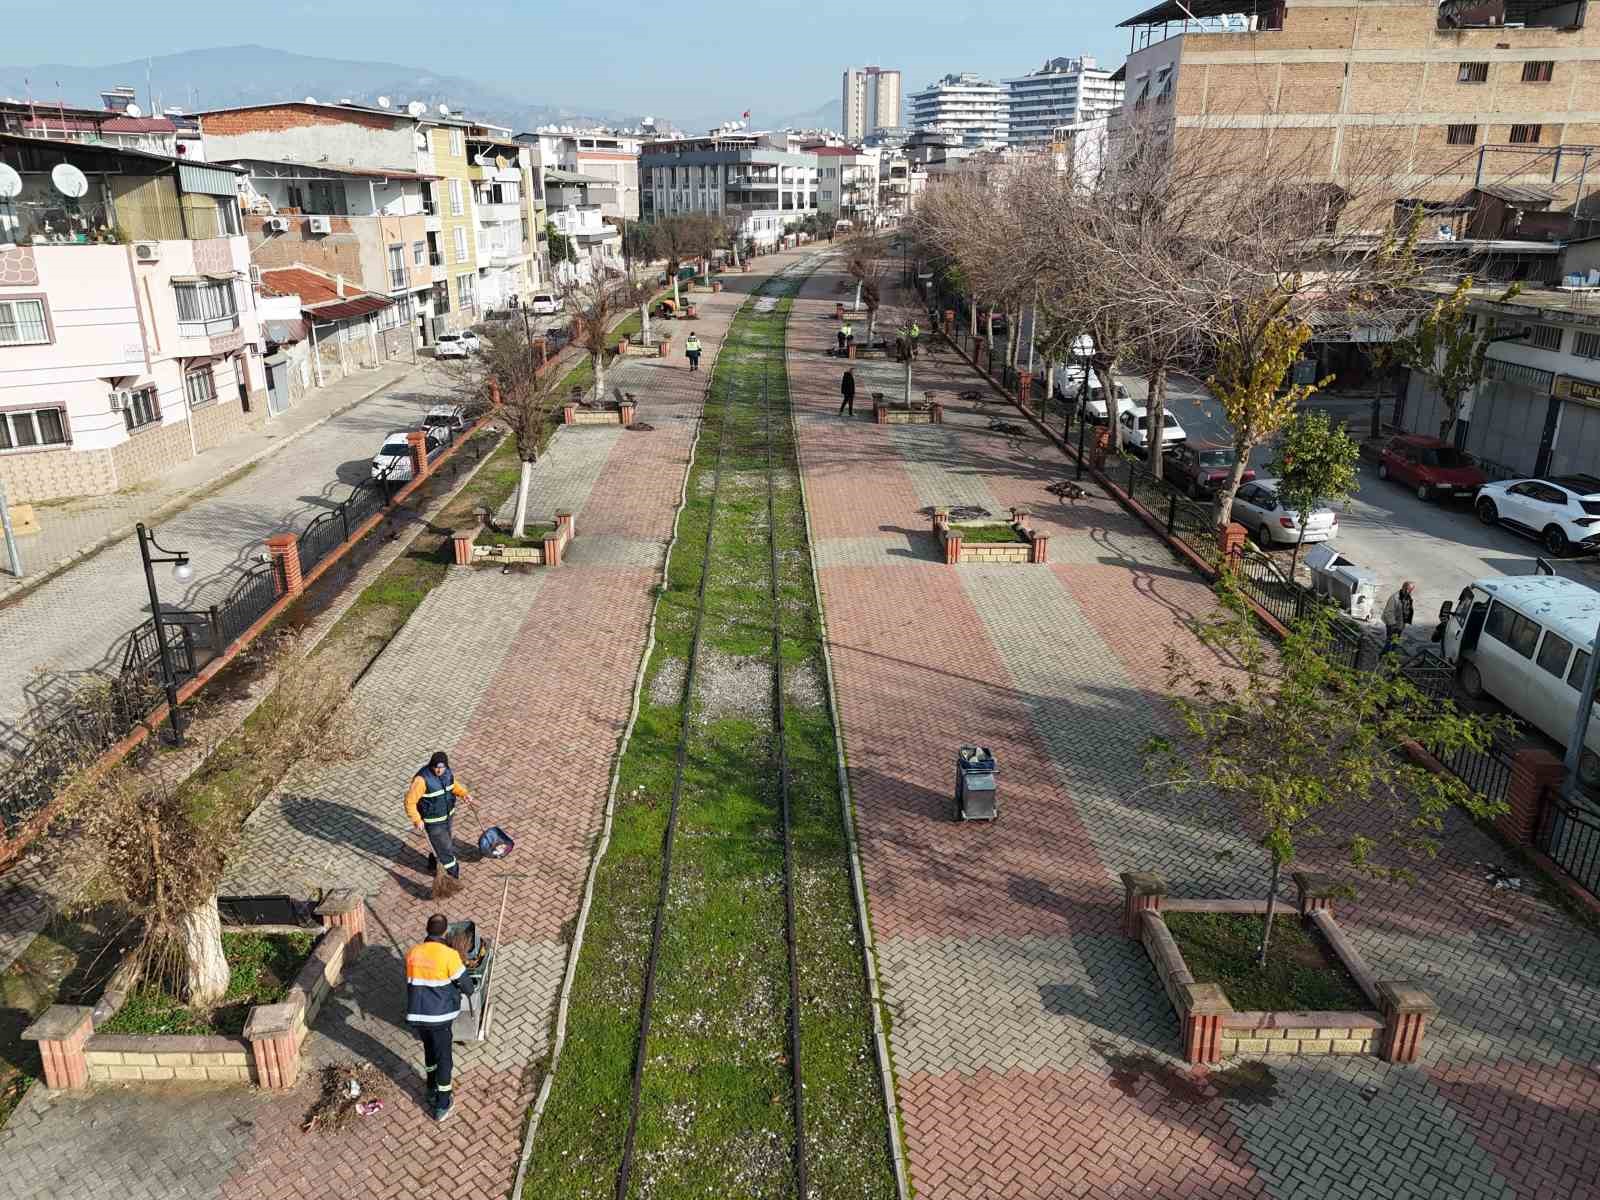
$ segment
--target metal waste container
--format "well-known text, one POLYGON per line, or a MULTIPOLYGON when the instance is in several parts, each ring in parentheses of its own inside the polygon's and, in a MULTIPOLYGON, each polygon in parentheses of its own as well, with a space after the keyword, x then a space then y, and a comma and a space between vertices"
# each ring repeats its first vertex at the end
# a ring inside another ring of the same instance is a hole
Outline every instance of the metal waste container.
POLYGON ((1377 597, 1377 581, 1372 572, 1359 567, 1326 543, 1314 546, 1307 551, 1305 558, 1312 577, 1312 591, 1334 601, 1343 611, 1360 620, 1369 620, 1373 618, 1377 597))
POLYGON ((957 820, 994 820, 997 815, 997 763, 991 751, 985 747, 963 746, 957 755, 955 791, 957 820))

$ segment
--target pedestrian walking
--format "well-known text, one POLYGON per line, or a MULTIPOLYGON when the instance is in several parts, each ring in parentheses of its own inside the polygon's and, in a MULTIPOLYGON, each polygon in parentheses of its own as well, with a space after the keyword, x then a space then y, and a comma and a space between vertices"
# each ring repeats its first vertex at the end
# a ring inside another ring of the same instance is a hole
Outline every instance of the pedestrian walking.
POLYGON ((1404 582, 1386 603, 1382 612, 1382 618, 1386 633, 1386 638, 1383 652, 1387 654, 1399 646, 1403 637, 1405 628, 1412 623, 1414 614, 1413 598, 1414 584, 1409 580, 1404 582))
POLYGON ((840 387, 843 399, 839 411, 840 415, 848 414, 853 416, 853 406, 856 387, 852 367, 844 372, 840 387))
POLYGON ((696 334, 692 332, 688 336, 685 345, 685 352, 688 358, 691 372, 697 372, 698 365, 702 349, 701 344, 696 334))
POLYGON ((405 799, 406 813, 415 828, 425 833, 430 846, 429 870, 434 876, 435 898, 440 897, 457 888, 443 882, 443 875, 454 881, 460 880, 460 865, 455 851, 452 823, 453 814, 458 801, 475 804, 466 788, 455 781, 446 752, 438 751, 431 756, 428 763, 415 773, 405 799))
POLYGON ((450 924, 443 913, 435 913, 427 919, 425 940, 411 948, 405 959, 407 986, 407 1022, 422 1041, 429 1104, 434 1120, 442 1122, 453 1112, 453 1022, 460 1013, 463 999, 472 993, 477 982, 468 973, 460 953, 444 941, 450 924))
POLYGON ((919 341, 921 334, 920 325, 914 321, 910 328, 910 354, 913 359, 917 358, 919 341))
POLYGON ((853 324, 847 320, 842 327, 842 331, 844 342, 844 347, 847 353, 850 346, 853 342, 853 324))

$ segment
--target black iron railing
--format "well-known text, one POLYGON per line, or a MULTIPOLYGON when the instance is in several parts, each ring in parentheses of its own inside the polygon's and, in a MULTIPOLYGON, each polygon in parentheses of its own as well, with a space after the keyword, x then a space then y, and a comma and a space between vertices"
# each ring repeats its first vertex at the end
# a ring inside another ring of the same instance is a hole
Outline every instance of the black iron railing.
POLYGON ((1536 845, 1567 874, 1593 895, 1600 895, 1600 815, 1587 808, 1575 806, 1559 795, 1549 794, 1543 809, 1539 828, 1536 835, 1536 845))
POLYGON ((266 613, 275 602, 282 589, 277 564, 268 563, 257 566, 241 578, 224 601, 215 608, 215 626, 219 631, 219 652, 238 638, 266 613))

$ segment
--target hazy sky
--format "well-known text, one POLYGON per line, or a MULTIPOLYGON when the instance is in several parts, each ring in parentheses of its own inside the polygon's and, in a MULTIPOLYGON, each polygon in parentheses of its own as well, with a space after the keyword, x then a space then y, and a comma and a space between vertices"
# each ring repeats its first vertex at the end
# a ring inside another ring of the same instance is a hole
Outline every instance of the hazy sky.
POLYGON ((446 4, 421 0, 294 0, 267 6, 80 0, 53 16, 35 0, 0 0, 0 65, 50 63, 89 66, 209 46, 255 43, 318 56, 395 62, 512 86, 531 102, 709 116, 753 108, 757 120, 809 109, 838 95, 841 69, 870 62, 902 69, 909 92, 948 72, 966 69, 997 77, 1027 73, 1051 56, 1088 53, 1115 66, 1126 56, 1127 35, 1113 26, 1151 0, 984 4, 946 0, 802 0, 674 0, 670 3, 609 4, 586 0, 541 0, 536 4, 496 0, 446 4))

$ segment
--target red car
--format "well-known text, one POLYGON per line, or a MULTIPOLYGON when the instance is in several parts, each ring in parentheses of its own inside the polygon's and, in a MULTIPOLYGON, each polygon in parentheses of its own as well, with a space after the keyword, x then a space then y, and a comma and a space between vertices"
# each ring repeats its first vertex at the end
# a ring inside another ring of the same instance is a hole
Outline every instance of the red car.
POLYGON ((1379 478, 1394 480, 1414 489, 1419 501, 1435 497, 1471 498, 1489 478, 1475 466, 1472 457, 1454 446, 1437 438, 1423 435, 1405 435, 1392 438, 1382 452, 1378 468, 1379 478))
MULTIPOLYGON (((1230 475, 1236 460, 1234 448, 1227 444, 1207 442, 1182 442, 1166 448, 1163 455, 1163 475, 1170 482, 1183 489, 1189 497, 1196 500, 1214 495, 1230 475)), ((1255 479, 1256 471, 1246 468, 1241 483, 1248 483, 1255 479)))

